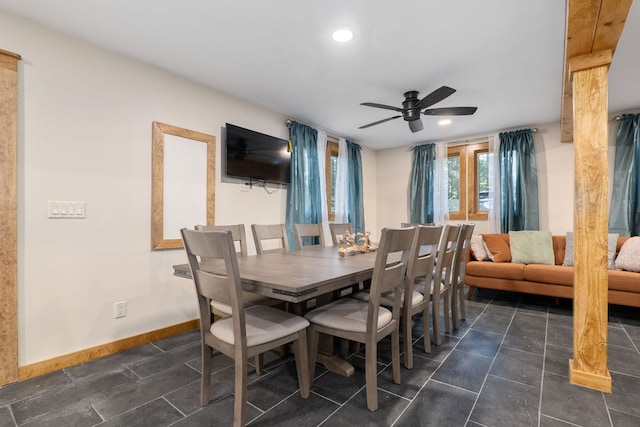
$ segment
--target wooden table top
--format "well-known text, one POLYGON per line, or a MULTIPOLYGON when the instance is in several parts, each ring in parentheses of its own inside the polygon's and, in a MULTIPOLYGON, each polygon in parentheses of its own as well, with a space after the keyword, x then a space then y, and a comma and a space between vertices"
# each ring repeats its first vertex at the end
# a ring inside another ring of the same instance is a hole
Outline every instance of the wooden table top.
MULTIPOLYGON (((280 254, 266 254, 242 257, 238 256, 238 265, 244 290, 291 302, 301 302, 364 280, 371 279, 376 256, 375 252, 339 257, 336 247, 310 247, 302 250, 280 254)), ((191 279, 191 272, 188 264, 174 265, 174 275, 191 279)), ((203 263, 202 267, 212 271, 221 270, 222 263, 203 263)))

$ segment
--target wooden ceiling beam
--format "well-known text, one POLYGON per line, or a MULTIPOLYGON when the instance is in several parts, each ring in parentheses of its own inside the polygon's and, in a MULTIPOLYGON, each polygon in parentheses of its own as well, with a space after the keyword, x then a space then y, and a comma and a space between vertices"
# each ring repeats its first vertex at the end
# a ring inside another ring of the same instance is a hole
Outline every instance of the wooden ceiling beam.
POLYGON ((567 0, 567 14, 565 49, 561 127, 561 142, 573 142, 573 98, 569 63, 572 58, 608 50, 615 51, 633 0, 567 0))

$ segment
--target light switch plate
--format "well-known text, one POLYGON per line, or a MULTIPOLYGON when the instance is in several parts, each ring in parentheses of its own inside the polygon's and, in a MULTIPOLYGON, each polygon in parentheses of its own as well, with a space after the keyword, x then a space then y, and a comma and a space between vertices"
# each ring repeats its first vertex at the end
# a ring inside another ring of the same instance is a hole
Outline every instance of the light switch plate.
POLYGON ((86 212, 86 202, 68 201, 48 201, 48 218, 53 219, 84 219, 86 212))

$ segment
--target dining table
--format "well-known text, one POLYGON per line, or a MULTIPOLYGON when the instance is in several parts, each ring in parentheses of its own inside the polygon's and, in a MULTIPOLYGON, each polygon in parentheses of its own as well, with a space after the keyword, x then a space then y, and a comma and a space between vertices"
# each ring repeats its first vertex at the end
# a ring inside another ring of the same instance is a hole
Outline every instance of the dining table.
MULTIPOLYGON (((300 314, 304 312, 307 300, 330 300, 333 292, 372 278, 376 255, 375 251, 340 256, 336 247, 309 246, 300 250, 281 253, 272 253, 237 257, 238 264, 243 290, 294 304, 300 314)), ((338 355, 333 354, 333 346, 325 344, 322 352, 318 354, 318 362, 322 364, 329 370, 345 376, 350 376, 354 371, 354 367, 338 355)), ((201 262, 201 267, 207 271, 224 273, 224 266, 221 260, 201 262)), ((174 265, 174 275, 191 279, 191 272, 188 264, 174 265)), ((394 262, 392 258, 387 262, 394 262)))

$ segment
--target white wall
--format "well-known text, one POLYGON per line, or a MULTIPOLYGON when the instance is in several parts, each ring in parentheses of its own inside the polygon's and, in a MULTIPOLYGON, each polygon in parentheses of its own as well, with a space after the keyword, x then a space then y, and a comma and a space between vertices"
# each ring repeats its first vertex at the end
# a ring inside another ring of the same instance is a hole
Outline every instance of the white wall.
MULTIPOLYGON (((284 223, 286 208, 286 190, 279 189, 269 196, 261 187, 242 192, 243 185, 221 182, 220 163, 221 129, 228 122, 282 138, 288 137, 284 116, 228 96, 147 65, 44 28, 0 11, 0 48, 20 54, 19 70, 18 199, 19 254, 18 261, 19 362, 22 366, 197 318, 193 282, 173 276, 172 265, 187 262, 182 250, 151 251, 150 230, 151 206, 151 140, 152 122, 157 121, 214 135, 217 139, 216 174, 216 223, 245 223, 250 236, 249 223, 284 223), (86 201, 86 220, 47 220, 47 200, 86 201), (113 319, 113 302, 127 300, 127 318, 113 319)), ((376 153, 365 148, 363 158, 365 206, 375 208, 376 153)), ((366 214, 367 225, 375 228, 375 212, 366 214)))

